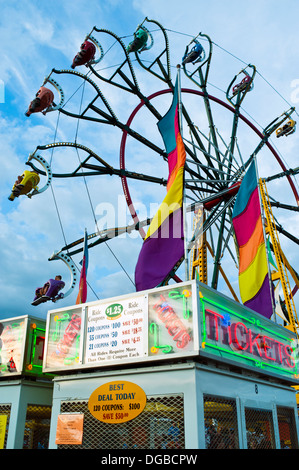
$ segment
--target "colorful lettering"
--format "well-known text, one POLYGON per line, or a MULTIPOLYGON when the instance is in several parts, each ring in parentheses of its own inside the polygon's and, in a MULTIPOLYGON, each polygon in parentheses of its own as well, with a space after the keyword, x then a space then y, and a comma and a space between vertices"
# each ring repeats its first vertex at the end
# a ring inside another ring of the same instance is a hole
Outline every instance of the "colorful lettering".
POLYGON ((264 335, 255 330, 254 326, 249 326, 240 321, 232 321, 230 317, 229 322, 226 316, 209 309, 205 309, 205 319, 206 339, 218 343, 220 347, 230 346, 235 352, 245 353, 250 357, 258 357, 260 360, 290 369, 295 368, 295 361, 292 352, 291 346, 268 335, 264 335))

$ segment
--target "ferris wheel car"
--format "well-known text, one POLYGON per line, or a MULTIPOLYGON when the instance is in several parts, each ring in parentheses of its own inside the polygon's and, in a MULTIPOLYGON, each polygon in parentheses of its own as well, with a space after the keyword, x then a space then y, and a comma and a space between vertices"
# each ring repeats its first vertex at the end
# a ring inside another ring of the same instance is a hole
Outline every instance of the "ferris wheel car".
MULTIPOLYGON (((244 87, 232 108, 216 96, 211 95, 206 91, 212 53, 212 41, 205 35, 210 45, 207 56, 206 67, 202 67, 195 81, 194 74, 188 74, 184 66, 184 72, 189 79, 199 86, 200 90, 185 88, 181 89, 183 109, 181 116, 183 129, 187 124, 191 135, 191 145, 188 144, 188 163, 184 169, 186 176, 183 181, 186 200, 190 202, 189 207, 191 214, 200 203, 204 210, 213 210, 202 223, 203 241, 203 249, 210 248, 194 254, 197 265, 193 262, 191 279, 198 278, 208 285, 208 263, 212 265, 211 287, 217 290, 220 273, 236 301, 237 297, 221 265, 227 257, 238 268, 238 251, 234 252, 229 245, 234 241, 231 216, 238 184, 252 157, 262 150, 263 156, 275 159, 281 167, 298 203, 299 197, 286 168, 276 151, 268 142, 269 133, 265 135, 239 111, 241 100, 253 86, 254 68, 249 81, 243 68, 239 86, 244 87), (230 126, 231 119, 223 119, 223 111, 233 113, 234 126, 230 126), (256 138, 261 139, 249 157, 247 142, 256 146, 256 138), (221 124, 218 131, 217 121, 221 124)), ((79 74, 80 78, 90 85, 95 95, 91 97, 88 109, 95 115, 87 116, 80 111, 76 115, 71 107, 70 112, 64 107, 63 112, 70 117, 81 119, 91 119, 100 124, 112 124, 114 129, 120 130, 122 134, 119 156, 119 170, 98 158, 106 168, 107 172, 121 178, 125 198, 136 228, 142 237, 147 237, 137 215, 127 182, 130 177, 166 186, 167 182, 161 175, 161 165, 154 165, 150 175, 136 173, 134 159, 125 159, 125 153, 133 155, 135 149, 131 143, 130 137, 134 138, 137 144, 142 146, 139 153, 143 155, 145 147, 160 156, 166 157, 167 146, 159 143, 158 127, 153 128, 154 141, 147 137, 147 116, 158 118, 164 115, 167 93, 168 101, 174 103, 171 73, 171 63, 166 30, 155 22, 163 34, 165 46, 164 51, 154 58, 149 54, 136 54, 136 61, 153 76, 161 80, 168 87, 144 95, 139 87, 134 71, 134 65, 130 60, 122 39, 108 30, 94 29, 115 38, 120 46, 117 51, 125 56, 119 60, 120 66, 108 73, 105 66, 104 74, 92 67, 90 71, 95 77, 108 83, 112 91, 108 95, 113 97, 113 87, 121 88, 125 92, 132 92, 138 98, 138 102, 125 122, 120 121, 97 85, 88 75, 79 74), (99 104, 100 99, 109 112, 105 112, 99 104), (98 107, 92 104, 98 99, 98 107), (127 150, 127 142, 133 151, 127 150), (140 133, 136 132, 139 127, 140 133)), ((177 283, 181 281, 175 273, 179 266, 179 261, 168 275, 165 282, 172 277, 177 283)), ((51 259, 62 258, 63 253, 57 251, 51 259)), ((94 174, 107 173, 101 167, 97 167, 94 174)), ((228 88, 227 95, 235 84, 236 74, 228 88)), ((62 74, 71 71, 53 69, 53 73, 62 74)), ((138 26, 134 38, 136 47, 142 47, 137 41, 138 26)), ((74 264, 70 259, 69 267, 74 275, 75 269, 74 264)), ((202 226, 196 227, 195 237, 200 231, 202 226)), ((283 122, 289 120, 289 114, 285 114, 283 122)), ((281 176, 271 174, 273 179, 281 176)), ((148 49, 147 45, 138 50, 148 49)), ((69 290, 74 289, 74 281, 69 290)), ((229 325, 229 317, 224 320, 229 325)), ((70 171, 69 177, 76 174, 70 171)), ((193 244, 196 249, 200 243, 193 244)), ((64 298, 69 294, 65 291, 64 298)), ((45 150, 50 147, 42 146, 45 150)), ((182 135, 182 139, 188 140, 182 135)))
POLYGON ((139 28, 137 32, 135 33, 134 34, 134 39, 132 42, 131 41, 127 47, 127 53, 141 51, 146 45, 148 38, 148 33, 143 28, 139 28))
POLYGON ((61 279, 61 276, 56 276, 55 279, 49 279, 49 281, 45 283, 43 287, 38 287, 35 292, 35 297, 32 303, 32 305, 36 306, 49 300, 51 300, 54 302, 59 299, 64 297, 63 293, 58 294, 60 290, 64 288, 65 284, 61 279))
POLYGON ((47 88, 42 86, 38 91, 36 94, 36 98, 31 102, 27 111, 24 115, 29 116, 34 113, 41 112, 49 108, 52 104, 54 99, 54 95, 52 91, 51 90, 47 88))
POLYGON ((276 130, 276 137, 278 138, 284 135, 286 136, 291 134, 294 132, 295 132, 296 125, 296 121, 290 119, 285 125, 281 127, 276 130))
POLYGON ((242 80, 241 82, 236 85, 232 88, 232 93, 234 97, 238 92, 239 92, 243 91, 247 86, 251 79, 252 78, 248 75, 246 75, 242 80))
POLYGON ((12 189, 12 192, 8 199, 12 201, 17 197, 21 195, 26 195, 32 191, 33 189, 37 189, 37 186, 40 180, 40 179, 39 175, 35 172, 33 171, 25 170, 23 174, 17 178, 17 179, 12 189))
POLYGON ((80 50, 76 55, 73 60, 71 67, 73 69, 77 66, 88 64, 94 57, 96 52, 96 48, 94 44, 91 42, 86 40, 86 41, 81 44, 80 50))
POLYGON ((199 43, 197 43, 191 50, 188 54, 188 52, 186 52, 182 59, 182 64, 184 65, 191 62, 194 64, 202 60, 202 53, 204 53, 204 50, 201 44, 199 43))

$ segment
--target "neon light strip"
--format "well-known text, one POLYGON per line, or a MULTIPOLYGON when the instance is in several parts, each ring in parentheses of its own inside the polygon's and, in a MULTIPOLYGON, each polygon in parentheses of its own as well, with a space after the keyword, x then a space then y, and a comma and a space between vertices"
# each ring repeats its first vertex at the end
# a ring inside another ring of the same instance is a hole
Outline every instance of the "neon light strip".
MULTIPOLYGON (((221 310, 225 310, 230 313, 251 323, 257 324, 255 320, 251 320, 239 314, 237 314, 233 311, 213 301, 206 298, 200 293, 200 301, 202 305, 203 315, 203 343, 205 343, 205 346, 222 351, 235 356, 242 360, 242 358, 251 361, 255 362, 256 366, 261 368, 270 367, 283 371, 285 373, 292 375, 297 375, 294 373, 298 371, 298 361, 294 357, 295 367, 293 370, 289 370, 276 366, 271 363, 260 361, 245 355, 241 355, 228 349, 223 348, 206 342, 206 319, 204 299, 209 303, 217 307, 221 310)), ((289 341, 289 338, 275 332, 273 333, 271 329, 264 328, 265 330, 270 332, 288 341, 289 341)), ((295 347, 288 346, 294 351, 295 347)), ((259 319, 258 321, 259 325, 260 323, 259 319)))
POLYGON ((223 351, 228 354, 230 354, 236 356, 240 359, 244 358, 245 359, 255 362, 256 367, 264 368, 265 366, 274 368, 282 371, 289 374, 294 375, 294 370, 290 371, 287 370, 278 366, 275 366, 271 363, 266 363, 262 361, 259 361, 251 357, 243 355, 240 355, 237 353, 229 350, 212 344, 206 343, 205 342, 205 347, 208 346, 208 347, 223 351))
MULTIPOLYGON (((41 365, 33 364, 34 359, 35 355, 36 348, 37 332, 40 331, 44 333, 45 335, 45 328, 37 327, 33 330, 33 338, 31 354, 31 362, 27 365, 31 365, 32 368, 42 369, 43 366, 41 365)), ((42 338, 45 339, 45 337, 42 338)))

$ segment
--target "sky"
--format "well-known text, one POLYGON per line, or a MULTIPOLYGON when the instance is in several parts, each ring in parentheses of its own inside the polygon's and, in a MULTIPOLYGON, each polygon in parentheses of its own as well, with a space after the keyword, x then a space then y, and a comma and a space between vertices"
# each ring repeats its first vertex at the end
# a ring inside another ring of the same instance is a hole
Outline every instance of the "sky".
MULTIPOLYGON (((26 315, 45 318, 48 310, 76 304, 78 285, 69 296, 55 304, 51 302, 35 307, 31 305, 36 288, 57 274, 61 274, 68 288, 71 274, 62 261, 47 261, 55 251, 83 236, 85 228, 89 234, 100 229, 132 223, 124 198, 120 179, 116 176, 95 176, 84 178, 53 178, 51 188, 30 199, 24 196, 10 202, 8 197, 16 177, 25 170, 28 157, 37 147, 54 142, 77 142, 88 147, 117 169, 122 132, 116 127, 81 121, 56 112, 24 116, 30 102, 50 71, 69 69, 73 59, 85 37, 95 27, 112 31, 127 45, 137 27, 146 17, 160 23, 167 31, 170 45, 172 80, 176 77, 176 66, 181 60, 187 44, 200 32, 208 35, 213 42, 213 53, 208 84, 209 92, 225 101, 225 91, 230 81, 246 64, 254 64, 258 72, 254 88, 244 103, 244 112, 260 130, 292 106, 298 106, 299 98, 298 48, 299 40, 298 22, 299 6, 297 0, 290 0, 284 8, 279 0, 252 0, 248 2, 212 0, 188 0, 182 1, 149 0, 142 2, 134 0, 54 0, 50 2, 30 0, 5 2, 1 0, 0 35, 2 45, 0 67, 0 156, 1 160, 0 211, 0 319, 26 315)), ((134 232, 111 240, 90 250, 88 273, 88 301, 113 297, 135 291, 134 271, 142 241, 138 233, 134 232)), ((130 179, 129 184, 131 195, 142 219, 151 215, 164 196, 165 188, 130 179)), ((126 169, 167 177, 165 164, 158 163, 148 151, 128 138, 126 149, 126 169)), ((120 121, 125 122, 139 102, 136 96, 102 83, 101 88, 108 102, 120 121)), ((76 112, 93 97, 87 86, 83 96, 80 78, 55 73, 55 78, 63 89, 70 110, 76 112)), ((56 173, 72 172, 86 155, 73 149, 56 149, 40 152, 56 173)), ((298 167, 299 133, 286 138, 273 140, 276 149, 288 168, 298 167)), ((133 63, 141 90, 147 96, 168 86, 133 63)), ((158 142, 156 123, 142 110, 134 122, 134 128, 153 142, 158 142)), ((119 52, 109 45, 108 34, 94 34, 106 51, 102 69, 121 63, 119 52)), ((265 177, 279 169, 271 154, 258 161, 259 175, 265 177)), ((274 190, 284 203, 295 205, 294 197, 286 181, 279 181, 274 190)), ((298 234, 298 214, 282 212, 280 221, 294 236, 298 234)), ((225 139, 231 134, 231 115, 219 113, 218 127, 225 139)), ((295 269, 299 270, 298 246, 284 241, 285 250, 295 269)), ((254 137, 245 130, 240 141, 249 153, 255 146, 254 137)), ((225 269, 237 289, 237 267, 228 264, 225 269)), ((182 87, 197 88, 186 76, 182 76, 182 87)), ((78 254, 72 258, 79 270, 82 255, 78 254)), ((85 74, 88 70, 82 66, 79 71, 85 74)), ((204 116, 195 117, 200 123, 204 116)), ((165 97, 165 110, 169 104, 165 97)))

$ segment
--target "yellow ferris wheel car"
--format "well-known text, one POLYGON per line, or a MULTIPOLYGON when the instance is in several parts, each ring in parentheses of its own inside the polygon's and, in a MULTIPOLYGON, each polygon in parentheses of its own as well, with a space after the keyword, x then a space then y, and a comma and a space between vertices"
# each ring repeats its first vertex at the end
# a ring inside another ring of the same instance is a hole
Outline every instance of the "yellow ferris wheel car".
POLYGON ((296 125, 296 121, 290 119, 285 125, 281 127, 276 130, 276 137, 280 137, 284 135, 286 136, 291 134, 296 131, 295 130, 296 125))
POLYGON ((33 189, 37 189, 37 186, 40 180, 40 178, 38 174, 33 171, 31 171, 25 170, 21 176, 19 176, 12 189, 12 192, 8 199, 12 201, 17 197, 24 194, 24 195, 28 195, 33 189))

